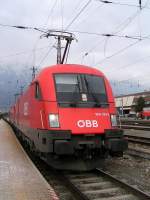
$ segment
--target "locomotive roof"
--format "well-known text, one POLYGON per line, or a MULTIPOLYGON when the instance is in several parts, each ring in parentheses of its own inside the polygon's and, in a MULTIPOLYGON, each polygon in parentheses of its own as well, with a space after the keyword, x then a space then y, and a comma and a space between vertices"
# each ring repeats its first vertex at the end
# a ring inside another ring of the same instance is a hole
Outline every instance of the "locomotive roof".
MULTIPOLYGON (((58 65, 53 65, 42 69, 40 72, 31 83, 27 89, 23 92, 24 95, 29 92, 28 91, 33 83, 38 81, 43 87, 42 87, 44 91, 43 93, 46 95, 50 95, 49 94, 50 93, 46 91, 52 90, 49 88, 52 88, 53 82, 50 83, 52 84, 46 84, 51 81, 52 81, 52 77, 48 75, 55 73, 80 73, 91 74, 100 76, 104 77, 106 82, 106 86, 108 90, 108 94, 110 95, 110 102, 114 102, 112 95, 112 91, 109 85, 109 83, 107 79, 103 73, 97 69, 92 67, 82 65, 74 64, 60 64, 58 65)), ((52 92, 51 94, 51 99, 55 99, 55 92, 52 92)), ((17 103, 19 99, 23 97, 21 96, 19 96, 17 100, 17 103)), ((45 99, 46 99, 50 98, 46 96, 45 99)))
POLYGON ((57 64, 59 65, 55 65, 47 67, 42 69, 36 79, 38 79, 39 76, 44 75, 48 73, 85 73, 99 75, 104 76, 104 74, 102 72, 95 68, 87 66, 76 64, 57 64))

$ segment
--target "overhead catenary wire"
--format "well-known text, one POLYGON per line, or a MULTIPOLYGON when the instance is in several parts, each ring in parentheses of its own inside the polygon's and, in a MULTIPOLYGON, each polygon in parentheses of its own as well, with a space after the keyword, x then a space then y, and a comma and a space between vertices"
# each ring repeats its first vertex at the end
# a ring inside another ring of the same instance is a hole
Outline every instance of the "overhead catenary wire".
MULTIPOLYGON (((44 24, 42 28, 30 27, 28 28, 35 30, 45 33, 45 31, 48 29, 44 28, 47 24, 48 24, 49 20, 53 13, 54 9, 56 6, 58 0, 55 0, 50 9, 50 11, 44 24)), ((34 53, 35 54, 38 43, 41 38, 39 36, 34 46, 33 51, 33 55, 34 53)), ((41 63, 46 59, 47 55, 47 54, 46 52, 46 56, 43 57, 40 62, 41 63)), ((34 60, 35 58, 35 56, 34 54, 33 58, 34 60)), ((40 65, 39 63, 38 67, 40 65)), ((35 64, 35 59, 34 61, 35 64)), ((52 18, 51 21, 52 22, 52 18)), ((52 23, 51 24, 52 27, 52 23)), ((24 28, 26 28, 25 26, 24 28)))
MULTIPOLYGON (((71 21, 67 26, 65 29, 66 30, 63 30, 63 9, 62 0, 61 1, 61 8, 62 22, 62 33, 63 31, 67 30, 67 28, 69 28, 79 16, 85 9, 89 4, 92 0, 89 0, 82 8, 79 12, 71 21)), ((69 43, 69 47, 67 52, 66 63, 67 61, 68 55, 69 53, 70 45, 69 43)), ((49 53, 47 53, 42 60, 42 62, 46 59, 49 53)), ((53 46, 57 43, 54 43, 52 47, 53 49, 53 46)), ((80 5, 80 1, 79 4, 76 6, 79 6, 80 5)), ((40 63, 41 65, 41 62, 40 63)))
MULTIPOLYGON (((115 34, 120 32, 126 28, 136 16, 139 12, 139 9, 135 14, 130 17, 129 17, 124 21, 122 23, 118 25, 116 29, 120 29, 119 30, 113 31, 112 34, 115 34), (125 24, 122 28, 120 27, 124 24, 125 24)), ((90 48, 90 50, 85 53, 83 57, 89 55, 89 53, 94 52, 92 51, 98 47, 96 46, 98 46, 104 42, 106 40, 104 39, 100 41, 96 43, 97 44, 93 46, 95 47, 90 48)), ((104 46, 104 51, 106 51, 106 42, 104 46)), ((108 38, 106 38, 106 39, 108 43, 108 38)))
MULTIPOLYGON (((136 42, 127 46, 126 47, 121 49, 113 54, 104 58, 105 59, 102 59, 95 64, 99 64, 105 61, 106 60, 107 60, 123 52, 131 47, 135 45, 139 42, 142 40, 140 40, 136 42)), ((147 4, 149 0, 147 0, 147 1, 144 6, 144 8, 147 4)), ((149 37, 149 36, 148 35, 148 37, 149 37)), ((145 38, 146 38, 146 37, 145 36, 145 38)))
MULTIPOLYGON (((34 51, 33 48, 32 50, 24 51, 19 52, 15 53, 2 56, 0 56, 0 61, 4 60, 2 59, 7 59, 7 58, 19 56, 27 54, 29 54, 29 53, 34 51)), ((44 49, 46 49, 50 46, 46 45, 48 46, 41 47, 36 49, 35 51, 40 51, 44 49)))
POLYGON ((78 9, 83 2, 80 0, 79 0, 76 5, 74 9, 73 10, 73 14, 77 9, 78 11, 78 9))
POLYGON ((93 0, 88 0, 88 1, 81 9, 76 15, 69 23, 66 27, 65 30, 67 30, 71 25, 72 27, 72 25, 75 21, 87 7, 91 2, 93 0))
MULTIPOLYGON (((137 11, 131 16, 130 16, 115 28, 118 30, 112 32, 112 34, 116 34, 122 32, 133 20, 140 12, 139 10, 137 11)), ((104 42, 106 40, 104 39, 102 40, 101 41, 96 43, 96 45, 95 45, 91 48, 89 48, 91 49, 87 51, 84 55, 84 57, 88 55, 89 55, 89 53, 93 52, 97 47, 98 46, 104 42)), ((104 44, 104 54, 105 56, 106 48, 106 44, 108 43, 108 39, 106 38, 107 39, 107 43, 104 44)))
MULTIPOLYGON (((45 21, 44 25, 45 27, 48 23, 50 18, 53 14, 53 12, 57 4, 58 0, 55 0, 54 3, 53 3, 47 18, 46 23, 45 21)), ((53 49, 49 50, 48 51, 41 60, 38 65, 39 66, 42 64, 47 57, 50 52, 50 51, 53 49)), ((53 19, 51 19, 50 27, 52 27, 52 23, 53 19)), ((55 43, 53 43, 52 47, 52 49, 54 44, 55 46, 55 43)))
POLYGON ((141 36, 143 37, 139 36, 135 36, 125 35, 121 35, 106 33, 100 33, 94 32, 82 31, 74 30, 70 29, 69 31, 76 33, 84 34, 93 35, 99 36, 110 37, 127 38, 125 39, 143 40, 141 39, 150 39, 150 37, 148 36, 141 36))
MULTIPOLYGON (((67 30, 75 21, 81 14, 91 2, 93 0, 89 0, 81 9, 77 14, 66 27, 65 30, 67 30)), ((47 57, 49 53, 49 51, 43 58, 40 63, 41 64, 47 57)), ((66 62, 68 57, 69 51, 68 49, 66 60, 66 62)), ((53 43, 55 44, 51 47, 53 48, 53 46, 57 43, 53 43)), ((78 4, 77 6, 79 6, 78 4)), ((80 2, 79 3, 80 5, 80 2)))
POLYGON ((89 22, 88 18, 92 19, 91 18, 91 15, 94 19, 94 15, 96 15, 100 10, 101 9, 104 7, 104 4, 100 4, 102 5, 98 5, 96 8, 95 7, 92 11, 90 6, 89 9, 89 11, 88 9, 86 13, 88 14, 84 16, 82 20, 82 17, 80 21, 79 19, 79 24, 78 22, 75 26, 74 24, 74 28, 75 28, 87 21, 88 22, 89 22))
MULTIPOLYGON (((139 10, 135 12, 132 16, 127 18, 125 21, 118 26, 119 30, 112 32, 112 34, 115 34, 120 32, 124 30, 133 20, 136 16, 141 13, 141 10, 139 10), (125 24, 121 29, 119 28, 124 24, 125 24)), ((86 56, 89 55, 89 53, 93 52, 94 48, 95 50, 97 46, 105 41, 106 40, 105 39, 99 42, 93 47, 82 56, 82 60, 83 58, 84 57, 86 56)), ((106 39, 107 41, 107 43, 105 42, 104 47, 104 55, 105 57, 106 47, 106 46, 108 42, 108 39, 106 39)), ((149 0, 147 0, 144 6, 143 5, 143 9, 146 8, 147 4, 148 4, 149 0)), ((141 35, 141 33, 139 37, 140 39, 141 35)), ((106 59, 108 59, 107 57, 106 59)))
POLYGON ((143 40, 139 40, 135 42, 130 44, 130 45, 127 46, 123 48, 111 55, 106 57, 105 58, 100 60, 101 61, 96 62, 96 65, 100 64, 109 59, 120 54, 121 53, 122 53, 128 49, 134 46, 138 43, 142 41, 143 40))
MULTIPOLYGON (((124 35, 124 36, 113 34, 104 34, 88 32, 73 30, 70 31, 81 33, 84 34, 96 35, 98 36, 113 37, 120 37, 129 39, 133 39, 140 40, 140 41, 144 39, 149 39, 149 37, 148 36, 142 37, 134 36, 130 36, 124 35)), ((18 25, 14 25, 0 24, 0 26, 9 27, 11 28, 24 29, 36 30, 42 32, 46 33, 45 32, 46 29, 44 30, 39 29, 41 28, 34 27, 22 26, 18 25)), ((132 44, 131 44, 124 48, 118 51, 110 56, 108 56, 105 58, 98 62, 96 63, 98 64, 102 63, 105 60, 117 55, 122 52, 129 48, 130 47, 138 43, 136 42, 132 44)), ((46 54, 42 60, 43 63, 44 58, 46 58, 48 54, 46 54)))
MULTIPOLYGON (((79 12, 71 21, 67 26, 65 30, 70 27, 79 16, 85 9, 90 3, 92 0, 89 0, 82 8, 79 12)), ((4 26, 4 24, 0 24, 0 26, 2 26, 14 28, 27 29, 31 29, 43 32, 45 31, 43 31, 38 28, 32 27, 18 26, 13 26, 9 25, 11 26, 5 24, 4 26)), ((44 61, 48 54, 47 53, 45 57, 44 55, 44 59, 43 57, 42 62, 44 61)), ((68 53, 67 54, 68 56, 68 53)), ((40 63, 41 65, 41 62, 40 63)))
MULTIPOLYGON (((113 36, 120 37, 131 38, 132 37, 132 38, 133 39, 141 39, 139 37, 135 38, 133 38, 134 36, 133 37, 132 36, 122 36, 117 35, 113 34, 106 34, 92 33, 88 32, 84 34, 89 34, 93 35, 91 34, 95 35, 94 34, 98 36, 99 35, 107 37, 115 37, 113 36)), ((38 30, 39 28, 32 27, 18 26, 11 26, 11 27, 15 28, 24 29, 31 29, 38 30)), ((10 27, 10 25, 8 25, 0 24, 4 26, 9 26, 10 27)), ((144 39, 143 37, 142 39, 144 39)), ((80 32, 81 34, 81 31, 80 32)))
POLYGON ((137 5, 135 4, 122 3, 113 1, 103 0, 97 0, 101 2, 101 3, 110 4, 118 5, 132 7, 137 7, 138 8, 139 6, 140 9, 147 8, 145 9, 150 9, 150 7, 145 6, 147 7, 143 6, 142 7, 142 3, 141 0, 139 0, 137 5))
MULTIPOLYGON (((53 45, 52 45, 44 56, 40 61, 38 65, 40 66, 44 61, 52 50, 53 49, 53 45)), ((55 44, 55 43, 54 42, 54 44, 55 44)))
POLYGON ((53 13, 55 7, 57 3, 57 0, 55 0, 54 3, 53 3, 51 8, 50 9, 49 13, 45 22, 44 25, 45 26, 48 24, 49 20, 53 13))
MULTIPOLYGON (((148 62, 149 61, 150 63, 150 60, 146 61, 148 59, 150 59, 150 55, 148 56, 146 56, 142 58, 138 59, 134 62, 128 64, 118 67, 116 68, 118 69, 113 69, 109 72, 113 72, 117 71, 117 72, 123 69, 123 70, 128 67, 131 66, 132 66, 143 61, 146 62, 148 62)), ((136 67, 137 67, 137 66, 136 65, 136 67)))
POLYGON ((60 0, 60 7, 61 21, 61 29, 63 30, 64 16, 64 9, 63 0, 60 0))
MULTIPOLYGON (((102 33, 90 32, 86 31, 72 30, 70 28, 69 32, 70 31, 77 33, 83 34, 94 35, 98 36, 111 37, 116 37, 129 39, 140 40, 146 39, 150 39, 150 37, 148 36, 135 36, 125 35, 121 35, 106 33, 102 33)), ((45 32, 49 29, 45 29, 38 27, 32 27, 26 26, 16 25, 0 24, 0 26, 5 27, 11 28, 22 29, 27 29, 37 31, 44 33, 47 33, 45 32)), ((52 29, 52 30, 49 31, 56 31, 52 29)))
MULTIPOLYGON (((108 33, 102 33, 90 32, 86 31, 72 30, 68 30, 70 31, 83 34, 94 35, 108 37, 117 37, 131 39, 137 39, 137 40, 141 38, 142 39, 150 39, 149 37, 143 36, 145 37, 134 36, 124 35, 120 35, 108 33)), ((0 26, 11 28, 22 29, 28 29, 41 32, 44 33, 48 33, 45 31, 49 30, 47 31, 57 31, 59 30, 51 29, 45 29, 37 27, 32 27, 24 26, 16 25, 0 24, 0 26)), ((61 30, 64 31, 66 30, 61 30)))

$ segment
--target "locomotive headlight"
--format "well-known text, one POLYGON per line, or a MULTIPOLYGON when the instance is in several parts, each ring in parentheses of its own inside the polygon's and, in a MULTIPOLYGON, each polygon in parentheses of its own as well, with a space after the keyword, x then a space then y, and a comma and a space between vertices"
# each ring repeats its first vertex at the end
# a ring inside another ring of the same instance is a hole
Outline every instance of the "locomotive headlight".
POLYGON ((49 119, 50 127, 53 128, 58 128, 59 126, 59 118, 58 114, 49 114, 49 119))
POLYGON ((112 126, 117 126, 117 119, 116 115, 111 115, 111 122, 112 126))

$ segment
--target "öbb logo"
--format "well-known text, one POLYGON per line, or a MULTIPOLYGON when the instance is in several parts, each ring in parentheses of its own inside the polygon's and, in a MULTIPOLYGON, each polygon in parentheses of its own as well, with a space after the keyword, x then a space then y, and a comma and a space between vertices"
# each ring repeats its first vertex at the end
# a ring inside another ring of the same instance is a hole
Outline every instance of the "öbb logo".
POLYGON ((77 122, 77 126, 80 128, 85 128, 83 127, 90 128, 97 128, 98 127, 98 123, 97 120, 80 120, 78 121, 77 122))

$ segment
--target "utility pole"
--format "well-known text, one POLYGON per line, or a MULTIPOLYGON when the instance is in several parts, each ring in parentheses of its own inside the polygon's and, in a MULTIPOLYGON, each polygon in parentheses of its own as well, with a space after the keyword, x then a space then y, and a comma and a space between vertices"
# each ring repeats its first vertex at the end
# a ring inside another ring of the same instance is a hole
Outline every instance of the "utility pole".
POLYGON ((37 68, 33 66, 31 69, 32 71, 32 81, 34 79, 36 74, 37 68))
POLYGON ((121 99, 121 104, 122 116, 124 115, 124 111, 123 104, 123 96, 121 99))
POLYGON ((141 10, 142 8, 142 2, 143 1, 139 0, 139 6, 141 10))
POLYGON ((15 103, 17 99, 17 98, 20 94, 19 93, 15 93, 14 95, 15 99, 15 103))
POLYGON ((24 86, 21 86, 20 89, 20 94, 22 95, 23 94, 23 90, 24 86))
POLYGON ((140 81, 138 79, 138 88, 140 88, 140 81))

